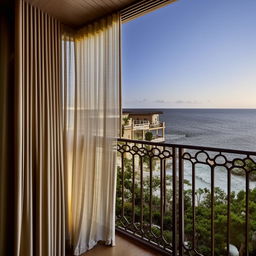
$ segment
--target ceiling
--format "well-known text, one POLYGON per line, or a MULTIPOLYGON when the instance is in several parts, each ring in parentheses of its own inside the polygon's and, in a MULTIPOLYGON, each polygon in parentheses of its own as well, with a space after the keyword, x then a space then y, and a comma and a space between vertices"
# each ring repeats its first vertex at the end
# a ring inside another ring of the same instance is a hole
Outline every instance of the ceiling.
POLYGON ((28 2, 38 7, 42 10, 55 17, 65 24, 73 27, 77 27, 87 23, 103 16, 111 13, 115 11, 123 9, 131 4, 140 1, 132 0, 25 0, 28 2))

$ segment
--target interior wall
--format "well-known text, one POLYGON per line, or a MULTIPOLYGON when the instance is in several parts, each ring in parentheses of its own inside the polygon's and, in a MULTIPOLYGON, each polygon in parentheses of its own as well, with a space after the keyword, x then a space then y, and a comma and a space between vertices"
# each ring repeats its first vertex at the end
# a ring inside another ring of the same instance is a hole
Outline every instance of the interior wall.
POLYGON ((14 75, 15 69, 15 0, 2 0, 0 4, 0 255, 14 255, 14 250, 12 242, 14 234, 14 202, 13 198, 14 184, 14 167, 15 163, 14 140, 15 133, 14 122, 14 99, 15 95, 14 91, 15 87, 14 75))

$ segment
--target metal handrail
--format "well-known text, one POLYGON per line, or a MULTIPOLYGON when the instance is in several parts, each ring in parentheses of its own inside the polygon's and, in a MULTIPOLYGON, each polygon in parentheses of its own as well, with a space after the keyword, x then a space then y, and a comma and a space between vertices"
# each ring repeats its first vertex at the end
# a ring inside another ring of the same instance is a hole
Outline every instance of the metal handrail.
POLYGON ((158 248, 161 253, 168 255, 181 256, 187 253, 200 256, 216 255, 220 256, 229 255, 231 239, 231 215, 232 195, 231 190, 233 170, 240 169, 244 171, 245 187, 244 226, 244 255, 248 255, 251 241, 249 236, 250 224, 250 175, 253 171, 256 175, 256 152, 209 147, 153 142, 118 138, 117 151, 119 155, 119 159, 117 193, 117 205, 116 228, 123 233, 142 241, 155 249, 158 248), (197 207, 196 200, 196 172, 197 164, 205 165, 210 170, 209 201, 210 216, 209 241, 205 246, 209 248, 209 254, 203 254, 198 247, 198 242, 196 222, 196 211, 197 207), (222 248, 221 254, 215 254, 215 250, 219 245, 215 243, 216 228, 215 223, 215 180, 216 176, 215 172, 217 167, 224 168, 227 173, 226 214, 227 218, 226 229, 226 249, 222 248), (185 177, 185 163, 189 163, 189 172, 191 172, 191 218, 192 230, 190 234, 185 234, 185 217, 187 213, 185 209, 185 177), (154 208, 158 208, 157 227, 153 222, 153 214, 154 208), (166 216, 171 217, 171 225, 166 227, 164 221, 166 216), (157 186, 158 196, 159 200, 153 199, 156 197, 153 186, 157 186), (247 168, 248 161, 254 164, 254 167, 247 168), (171 181, 167 174, 167 170, 172 174, 171 181), (172 192, 172 197, 168 196, 170 189, 172 192), (154 234, 154 229, 158 229, 158 234, 154 234), (166 238, 165 232, 169 234, 170 238, 166 238), (159 182, 153 182, 155 178, 159 179, 159 182), (154 200, 159 204, 154 206, 154 200), (155 169, 157 165, 157 172, 155 169))
POLYGON ((155 142, 139 140, 135 140, 122 138, 117 138, 117 141, 120 142, 127 142, 132 143, 149 145, 156 146, 172 147, 188 149, 203 150, 217 152, 221 151, 225 151, 225 153, 243 154, 252 155, 256 155, 256 151, 251 151, 232 149, 220 148, 214 147, 198 146, 178 144, 169 143, 159 142, 155 142))

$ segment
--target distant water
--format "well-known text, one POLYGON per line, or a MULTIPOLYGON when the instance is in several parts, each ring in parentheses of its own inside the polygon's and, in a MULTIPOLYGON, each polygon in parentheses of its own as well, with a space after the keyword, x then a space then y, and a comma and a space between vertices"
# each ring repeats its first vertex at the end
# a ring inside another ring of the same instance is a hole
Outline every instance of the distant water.
POLYGON ((163 109, 163 115, 161 115, 161 120, 166 122, 166 142, 182 144, 189 144, 203 146, 209 146, 245 150, 256 151, 256 109, 163 109))
MULTIPOLYGON (((166 143, 172 143, 176 144, 200 146, 224 148, 229 149, 247 150, 256 152, 256 109, 156 109, 164 112, 160 116, 160 120, 165 122, 166 126, 166 143)), ((201 165, 196 173, 196 187, 204 188, 205 187, 210 188, 210 171, 201 165)), ((216 176, 217 180, 216 185, 226 191, 227 177, 225 170, 219 168, 216 172, 216 176)), ((232 174, 232 190, 237 192, 245 188, 245 180, 243 177, 233 176, 232 174)), ((190 180, 191 178, 190 166, 185 166, 185 178, 190 180)), ((254 182, 250 182, 250 187, 255 187, 256 183, 254 182)))

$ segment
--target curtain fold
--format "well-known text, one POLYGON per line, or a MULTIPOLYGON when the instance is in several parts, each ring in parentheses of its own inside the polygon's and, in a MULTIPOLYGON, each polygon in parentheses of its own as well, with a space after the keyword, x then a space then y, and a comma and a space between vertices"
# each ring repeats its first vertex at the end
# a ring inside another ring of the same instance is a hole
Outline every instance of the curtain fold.
POLYGON ((13 102, 15 87, 15 78, 14 74, 15 70, 15 61, 14 57, 15 53, 15 0, 2 0, 0 3, 0 255, 13 255, 14 253, 13 247, 14 243, 13 239, 14 229, 14 194, 15 182, 13 178, 15 173, 15 163, 14 159, 15 153, 15 133, 14 122, 15 110, 13 102))
POLYGON ((115 228, 115 191, 116 171, 115 160, 116 154, 115 145, 119 127, 119 81, 120 47, 119 43, 120 33, 120 18, 118 14, 113 14, 74 33, 65 34, 63 38, 62 49, 63 74, 62 78, 63 84, 64 128, 64 147, 65 175, 66 209, 67 239, 75 255, 79 255, 90 249, 102 240, 107 244, 114 244, 115 228))
POLYGON ((63 33, 59 22, 45 13, 22 0, 18 1, 17 58, 16 89, 15 108, 17 114, 15 118, 16 126, 16 165, 15 220, 15 244, 14 248, 16 256, 65 256, 65 240, 68 241, 68 246, 72 247, 74 255, 79 255, 96 245, 98 241, 103 241, 107 244, 114 244, 115 228, 115 194, 116 170, 115 162, 116 152, 115 148, 119 125, 119 84, 120 18, 118 14, 112 15, 75 32, 71 30, 67 33, 63 33))
POLYGON ((16 127, 17 139, 17 169, 16 228, 16 238, 15 255, 20 256, 61 256, 65 255, 65 233, 64 188, 63 146, 62 142, 63 134, 62 108, 61 67, 61 27, 59 22, 45 13, 23 1, 19 1, 19 32, 18 48, 19 63, 18 68, 17 101, 16 110, 18 114, 16 127))

